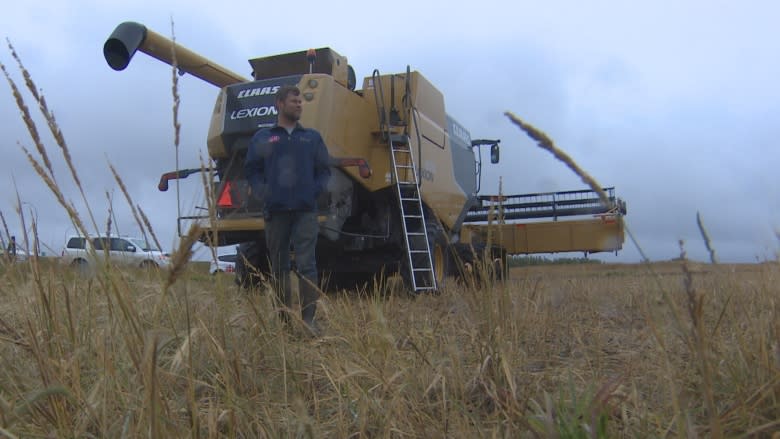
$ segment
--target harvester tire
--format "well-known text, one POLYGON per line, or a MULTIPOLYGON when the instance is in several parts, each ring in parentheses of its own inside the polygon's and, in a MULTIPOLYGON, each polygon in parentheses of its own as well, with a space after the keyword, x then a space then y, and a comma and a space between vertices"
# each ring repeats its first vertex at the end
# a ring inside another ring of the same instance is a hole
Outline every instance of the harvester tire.
POLYGON ((490 251, 486 251, 486 246, 479 244, 472 245, 464 244, 458 244, 453 247, 453 254, 457 261, 457 278, 462 283, 476 287, 485 287, 497 283, 503 283, 508 277, 507 255, 505 249, 497 246, 492 246, 490 251))
POLYGON ((338 292, 344 290, 351 292, 361 290, 372 291, 376 282, 375 277, 375 273, 363 272, 332 272, 327 275, 327 279, 325 287, 325 291, 338 292))
POLYGON ((267 256, 264 247, 255 242, 244 242, 239 245, 237 255, 235 269, 235 282, 242 288, 247 289, 256 288, 268 276, 269 268, 267 256))

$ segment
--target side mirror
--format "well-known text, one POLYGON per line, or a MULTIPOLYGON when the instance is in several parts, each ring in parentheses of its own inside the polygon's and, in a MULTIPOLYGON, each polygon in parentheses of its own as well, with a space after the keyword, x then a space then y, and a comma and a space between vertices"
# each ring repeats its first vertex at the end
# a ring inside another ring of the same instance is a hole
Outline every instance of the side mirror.
POLYGON ((499 162, 500 157, 500 153, 499 144, 495 143, 491 145, 490 152, 490 157, 491 163, 495 164, 499 162))
POLYGON ((127 245, 126 247, 126 251, 129 252, 136 252, 136 247, 132 245, 127 245))

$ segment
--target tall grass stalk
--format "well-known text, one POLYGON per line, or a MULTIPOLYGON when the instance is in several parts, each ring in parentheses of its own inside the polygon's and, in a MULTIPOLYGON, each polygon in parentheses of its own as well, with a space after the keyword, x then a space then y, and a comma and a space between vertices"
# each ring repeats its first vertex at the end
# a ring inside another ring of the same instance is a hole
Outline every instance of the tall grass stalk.
MULTIPOLYGON (((537 142, 539 147, 551 153, 555 158, 563 163, 578 176, 589 187, 598 194, 601 202, 604 206, 614 210, 615 207, 601 185, 583 169, 564 151, 556 146, 552 140, 547 134, 530 124, 524 121, 510 112, 503 113, 530 137, 537 142)), ((628 225, 623 219, 625 230, 631 240, 635 245, 641 257, 644 262, 651 262, 645 253, 641 246, 635 238, 628 225)))
POLYGON ((149 239, 147 233, 147 229, 152 235, 157 249, 162 249, 156 237, 147 226, 149 225, 148 218, 146 218, 144 214, 143 218, 139 212, 140 207, 133 203, 133 201, 122 179, 119 174, 111 163, 108 164, 109 168, 123 195, 124 195, 132 214, 140 230, 145 243, 149 243, 149 239))
POLYGON ((699 211, 697 213, 696 217, 697 221, 697 225, 700 232, 706 248, 710 256, 710 260, 712 264, 717 264, 718 262, 715 250, 712 245, 710 237, 704 225, 699 211))
MULTIPOLYGON (((712 330, 708 331, 705 327, 705 294, 694 287, 693 276, 682 245, 680 241, 685 303, 688 312, 684 315, 681 311, 678 298, 663 283, 661 278, 653 269, 644 253, 627 225, 625 230, 636 245, 654 280, 672 317, 672 340, 664 322, 663 311, 650 304, 646 304, 647 319, 651 333, 664 357, 664 368, 668 374, 670 393, 678 435, 689 434, 697 434, 697 415, 691 416, 691 412, 685 407, 687 399, 681 396, 683 393, 674 377, 677 352, 674 346, 674 338, 682 340, 687 349, 687 354, 694 359, 701 383, 695 386, 697 393, 705 403, 704 416, 708 421, 707 436, 719 438, 723 436, 723 416, 716 401, 716 389, 719 383, 715 375, 713 362, 714 352, 711 340, 721 326, 727 314, 731 295, 727 295, 721 307, 712 330)), ((599 195, 604 206, 611 206, 610 202, 600 185, 569 156, 557 147, 545 133, 520 119, 507 111, 506 116, 530 136, 542 148, 552 153, 557 159, 565 164, 599 195)), ((713 264, 717 264, 717 259, 708 234, 698 213, 697 223, 713 264)))
POLYGON ((718 410, 715 403, 714 392, 714 383, 711 360, 710 334, 706 334, 704 318, 705 295, 694 287, 693 277, 688 262, 682 239, 679 243, 681 252, 680 256, 682 263, 683 278, 687 300, 688 316, 690 320, 690 328, 688 344, 691 351, 696 354, 697 363, 702 379, 701 392, 704 398, 710 423, 710 429, 709 434, 714 438, 722 438, 722 431, 718 410))
MULTIPOLYGON (((53 113, 49 110, 44 97, 37 89, 29 73, 24 66, 20 58, 17 54, 10 41, 6 41, 10 51, 24 77, 26 86, 38 104, 39 110, 44 117, 56 143, 60 148, 73 180, 78 188, 95 231, 98 231, 97 223, 88 202, 82 185, 77 173, 64 136, 57 123, 53 113)), ((0 62, 0 65, 12 89, 18 106, 23 115, 23 119, 42 159, 52 184, 57 185, 52 166, 45 148, 42 143, 35 124, 31 117, 22 97, 4 66, 0 62)))
POLYGON ((4 236, 0 235, 0 243, 5 250, 6 246, 6 241, 9 242, 11 241, 11 237, 9 229, 6 221, 5 216, 0 209, 0 223, 2 224, 4 236))
MULTIPOLYGON (((173 17, 171 17, 171 39, 174 44, 171 45, 171 49, 172 61, 171 65, 172 79, 172 86, 171 86, 173 105, 172 106, 172 119, 174 134, 175 169, 178 171, 180 168, 179 153, 181 124, 180 124, 178 115, 180 103, 180 96, 178 90, 178 63, 176 51, 175 36, 175 29, 173 17)), ((177 177, 176 182, 177 212, 177 216, 181 217, 180 182, 177 177)))

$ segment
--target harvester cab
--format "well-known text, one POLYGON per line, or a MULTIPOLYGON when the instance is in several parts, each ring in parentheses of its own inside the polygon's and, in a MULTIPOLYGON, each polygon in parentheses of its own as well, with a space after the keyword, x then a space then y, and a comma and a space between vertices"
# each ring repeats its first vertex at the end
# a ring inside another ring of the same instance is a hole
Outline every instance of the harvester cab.
MULTIPOLYGON (((489 147, 491 164, 500 161, 499 140, 471 139, 470 132, 446 112, 443 94, 419 72, 410 70, 384 75, 375 69, 358 90, 357 78, 347 59, 328 47, 251 59, 252 79, 245 78, 136 23, 121 23, 103 46, 108 65, 117 70, 125 69, 137 49, 219 88, 206 142, 212 165, 203 171, 210 173, 214 211, 209 214, 183 216, 178 219, 179 233, 187 221, 199 221, 202 225, 201 241, 210 246, 239 245, 237 280, 243 285, 254 285, 267 268, 262 196, 251 193, 244 171, 245 158, 253 132, 276 123, 275 93, 284 85, 296 85, 301 91, 304 108, 301 124, 320 131, 331 155, 332 175, 318 203, 320 238, 316 258, 331 286, 345 287, 398 271, 409 289, 418 292, 440 289, 448 276, 460 274, 458 269, 484 258, 502 267, 496 274, 505 274, 507 254, 523 253, 616 251, 622 247, 625 206, 609 188, 612 204, 603 203, 592 191, 517 195, 480 195, 483 147, 489 147), (580 216, 576 221, 557 221, 563 216, 580 216)), ((169 181, 200 172, 199 167, 164 173, 157 188, 167 190, 169 181)))

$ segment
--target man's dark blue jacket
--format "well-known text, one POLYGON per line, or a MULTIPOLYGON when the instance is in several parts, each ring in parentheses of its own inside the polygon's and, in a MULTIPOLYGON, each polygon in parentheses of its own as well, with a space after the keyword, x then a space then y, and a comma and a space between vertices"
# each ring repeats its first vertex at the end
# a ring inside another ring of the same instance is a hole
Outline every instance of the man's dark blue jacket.
POLYGON ((264 213, 278 211, 303 210, 315 210, 317 198, 326 188, 330 175, 328 151, 320 134, 315 129, 307 129, 298 124, 290 134, 284 127, 276 125, 272 127, 258 130, 251 139, 246 157, 245 172, 253 193, 264 199, 264 213))

